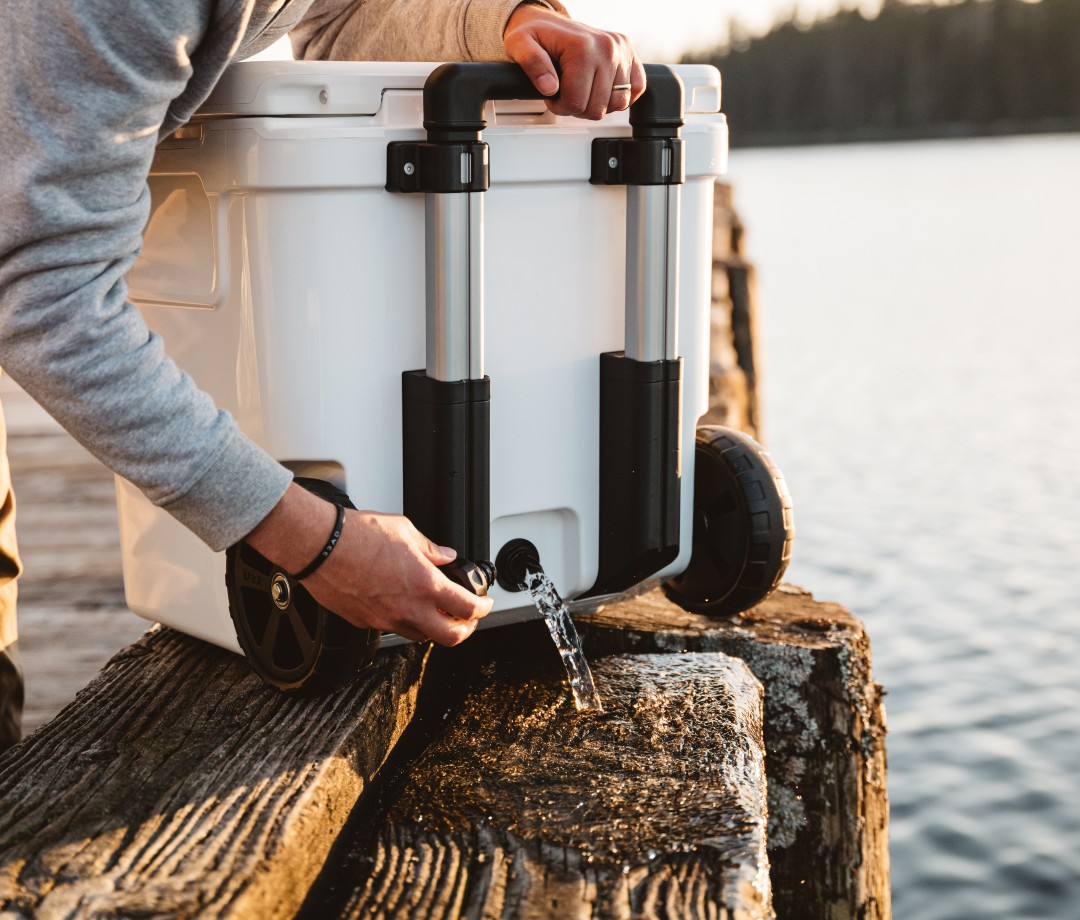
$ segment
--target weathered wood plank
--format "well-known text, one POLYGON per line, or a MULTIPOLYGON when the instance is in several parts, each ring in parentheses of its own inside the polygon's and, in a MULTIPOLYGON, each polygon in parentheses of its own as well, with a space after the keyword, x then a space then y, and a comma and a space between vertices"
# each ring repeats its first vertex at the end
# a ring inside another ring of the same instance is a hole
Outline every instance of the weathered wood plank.
POLYGON ((376 666, 348 689, 318 700, 290 699, 262 686, 239 657, 165 629, 154 631, 116 657, 55 720, 0 758, 0 907, 20 916, 293 917, 319 869, 340 826, 410 718, 427 651, 417 646, 380 653, 376 666))
POLYGON ((427 707, 428 721, 447 725, 439 737, 406 764, 375 805, 357 811, 303 916, 360 918, 671 917, 759 918, 771 916, 765 837, 765 783, 761 729, 761 687, 742 662, 719 653, 595 656, 592 669, 606 710, 600 715, 577 712, 568 696, 564 672, 543 626, 534 622, 477 637, 468 651, 441 657, 459 659, 440 680, 470 683, 463 702, 447 706, 444 697, 427 707))
POLYGON ((872 678, 870 643, 862 623, 837 604, 817 602, 804 590, 785 585, 762 604, 730 621, 718 621, 679 609, 657 591, 579 619, 578 627, 589 649, 604 648, 635 654, 663 652, 722 652, 744 660, 765 688, 764 715, 769 814, 769 849, 774 906, 780 919, 857 918, 864 920, 889 920, 891 912, 887 835, 888 815, 883 689, 872 678))

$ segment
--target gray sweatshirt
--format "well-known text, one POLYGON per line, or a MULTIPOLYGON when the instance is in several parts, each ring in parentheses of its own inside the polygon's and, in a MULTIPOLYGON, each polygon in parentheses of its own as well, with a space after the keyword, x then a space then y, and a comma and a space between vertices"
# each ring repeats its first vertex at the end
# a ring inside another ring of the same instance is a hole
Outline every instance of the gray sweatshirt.
POLYGON ((290 30, 296 56, 347 59, 446 60, 504 60, 501 36, 514 0, 0 0, 0 365, 90 451, 217 550, 234 543, 261 521, 281 498, 292 475, 240 432, 234 421, 173 364, 127 299, 125 276, 138 255, 150 200, 146 179, 157 141, 190 118, 232 60, 253 54, 290 30))

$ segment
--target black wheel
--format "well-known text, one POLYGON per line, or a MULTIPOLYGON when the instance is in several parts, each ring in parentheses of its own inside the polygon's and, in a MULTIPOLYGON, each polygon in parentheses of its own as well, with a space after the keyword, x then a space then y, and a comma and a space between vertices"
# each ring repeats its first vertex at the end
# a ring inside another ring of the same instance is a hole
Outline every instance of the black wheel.
POLYGON ((782 475, 762 446, 743 432, 717 426, 700 426, 696 434, 693 545, 690 563, 683 574, 665 583, 667 595, 685 609, 715 616, 730 616, 745 610, 764 599, 778 585, 789 561, 794 534, 792 502, 782 475))
MULTIPOLYGON (((265 682, 281 691, 308 694, 327 692, 347 682, 372 663, 379 641, 379 632, 372 630, 360 629, 318 604, 300 583, 246 544, 238 543, 226 551, 226 579, 230 611, 240 645, 253 669, 265 682)), ((320 496, 350 508, 354 507, 346 495, 335 487, 320 480, 297 478, 297 482, 320 496)))

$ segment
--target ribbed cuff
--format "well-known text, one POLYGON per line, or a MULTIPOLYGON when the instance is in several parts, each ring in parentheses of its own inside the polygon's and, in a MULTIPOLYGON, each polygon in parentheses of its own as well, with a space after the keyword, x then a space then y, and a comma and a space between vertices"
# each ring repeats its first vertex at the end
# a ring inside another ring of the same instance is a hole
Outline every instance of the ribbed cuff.
MULTIPOLYGON (((511 14, 521 4, 523 0, 472 0, 466 11, 465 20, 465 43, 470 59, 476 61, 508 61, 503 44, 503 34, 511 14)), ((567 9, 557 0, 526 0, 528 2, 547 7, 557 12, 565 14, 567 9)))
POLYGON ((181 497, 161 506, 217 552, 227 548, 251 532, 279 502, 292 480, 292 473, 276 461, 235 428, 222 450, 203 476, 181 497))

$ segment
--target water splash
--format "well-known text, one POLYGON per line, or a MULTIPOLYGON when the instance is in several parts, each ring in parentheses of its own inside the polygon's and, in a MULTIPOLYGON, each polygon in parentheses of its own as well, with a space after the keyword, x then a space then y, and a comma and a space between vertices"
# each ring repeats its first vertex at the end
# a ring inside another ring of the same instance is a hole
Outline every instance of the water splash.
POLYGON ((525 583, 536 607, 543 614, 550 633, 562 659, 568 675, 570 687, 577 710, 603 711, 590 669, 583 652, 578 634, 567 609, 550 578, 541 570, 530 569, 525 572, 525 583))

